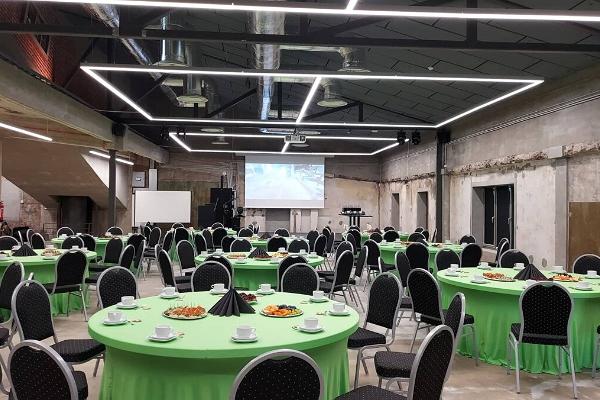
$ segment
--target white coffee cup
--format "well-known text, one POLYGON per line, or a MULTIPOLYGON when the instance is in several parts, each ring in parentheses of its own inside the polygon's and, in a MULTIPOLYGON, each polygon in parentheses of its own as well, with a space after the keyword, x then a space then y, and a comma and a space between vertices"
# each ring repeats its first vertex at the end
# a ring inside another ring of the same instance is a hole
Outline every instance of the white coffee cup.
POLYGON ((306 250, 304 249, 300 249, 299 254, 306 254, 306 250))
POLYGON ((488 262, 480 262, 480 267, 483 268, 488 268, 489 266, 488 262))
POLYGON ((75 234, 78 236, 81 236, 82 234, 83 233, 79 232, 75 234))
POLYGON ((324 296, 324 291, 318 290, 314 291, 313 290, 312 297, 315 299, 322 299, 324 296))
POLYGON ((159 338, 168 338, 172 333, 172 328, 168 325, 157 325, 155 328, 155 336, 159 338))
POLYGON ((340 302, 336 302, 332 304, 333 311, 340 313, 345 311, 345 304, 340 302))
POLYGON ((58 237, 62 239, 67 237, 67 235, 66 234, 62 234, 58 237))
POLYGON ((524 269, 524 263, 515 263, 514 266, 515 269, 524 269))
POLYGON ((17 246, 12 246, 12 251, 16 251, 20 249, 20 246, 16 245, 17 246))
POLYGON ((558 272, 564 272, 564 267, 562 266, 553 266, 552 269, 553 271, 558 272))
POLYGON ((71 250, 79 250, 79 246, 77 245, 75 245, 71 247, 71 250))
POLYGON ((450 264, 450 271, 456 272, 459 268, 459 265, 457 264, 450 264))
POLYGON ((316 256, 317 255, 315 251, 313 251, 309 253, 311 256, 316 256))
POLYGON ((3 260, 8 258, 8 255, 4 253, 1 253, 0 256, 0 260, 3 260))
POLYGON ((278 252, 284 252, 287 250, 283 247, 280 247, 278 250, 278 252))
POLYGON ((598 274, 596 270, 588 270, 587 272, 587 276, 594 277, 598 276, 598 274))
POLYGON ((532 279, 529 279, 525 281, 526 286, 528 287, 536 283, 537 283, 537 281, 532 279))
POLYGON ((314 329, 318 327, 319 323, 319 322, 318 318, 314 317, 308 317, 304 319, 304 327, 310 329, 314 329))
POLYGON ((452 244, 452 241, 450 240, 445 240, 445 242, 443 243, 448 244, 452 244))
POLYGON ((579 281, 576 286, 579 288, 586 289, 592 288, 591 287, 591 283, 589 282, 583 281, 579 281))
POLYGON ((241 325, 236 328, 236 337, 238 338, 245 339, 250 337, 255 334, 256 330, 256 329, 248 325, 241 325))
POLYGON ((44 247, 47 249, 53 249, 56 247, 52 244, 48 244, 44 247))
POLYGON ((267 283, 262 283, 264 284, 260 284, 259 288, 261 292, 267 292, 271 291, 271 284, 267 283))
POLYGON ((215 253, 218 254, 224 253, 222 252, 224 251, 220 248, 216 248, 218 249, 215 249, 215 253))
POLYGON ((176 288, 171 286, 166 286, 168 287, 163 288, 162 293, 167 296, 171 296, 175 295, 176 291, 176 288))
POLYGON ((474 276, 473 274, 473 280, 480 282, 485 280, 484 279, 483 275, 479 274, 475 274, 474 276))
POLYGON ((134 304, 134 296, 122 296, 121 299, 121 303, 126 306, 129 306, 134 304))
POLYGON ((202 251, 201 250, 200 255, 205 256, 209 255, 208 254, 208 252, 206 251, 202 251))
POLYGON ((108 321, 113 322, 118 322, 122 320, 122 318, 123 314, 119 311, 110 311, 112 312, 108 312, 108 321))
POLYGON ((218 283, 211 285, 212 290, 216 292, 220 292, 224 291, 225 288, 224 283, 218 283))
POLYGON ((87 252, 88 251, 87 247, 83 247, 80 249, 84 252, 87 252))

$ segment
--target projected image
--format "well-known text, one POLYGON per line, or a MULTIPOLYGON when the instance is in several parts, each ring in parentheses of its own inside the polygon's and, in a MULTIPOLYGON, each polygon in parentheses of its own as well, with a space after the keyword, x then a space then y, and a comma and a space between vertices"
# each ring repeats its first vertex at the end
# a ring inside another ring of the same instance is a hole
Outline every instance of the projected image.
POLYGON ((254 200, 261 200, 262 207, 286 207, 285 200, 292 206, 299 204, 318 206, 324 200, 324 165, 302 164, 256 163, 247 163, 245 179, 246 202, 257 204, 254 200), (273 203, 264 203, 270 201, 273 203))

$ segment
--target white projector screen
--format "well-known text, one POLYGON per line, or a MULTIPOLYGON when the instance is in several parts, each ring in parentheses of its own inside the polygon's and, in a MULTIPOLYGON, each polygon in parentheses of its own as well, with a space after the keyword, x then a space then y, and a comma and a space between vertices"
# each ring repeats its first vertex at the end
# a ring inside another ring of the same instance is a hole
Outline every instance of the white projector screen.
POLYGON ((268 156, 245 156, 245 208, 324 208, 324 158, 307 156, 268 156))
POLYGON ((147 222, 156 223, 173 223, 177 222, 184 223, 190 223, 191 215, 191 191, 142 191, 138 190, 135 194, 135 222, 136 226, 147 222))

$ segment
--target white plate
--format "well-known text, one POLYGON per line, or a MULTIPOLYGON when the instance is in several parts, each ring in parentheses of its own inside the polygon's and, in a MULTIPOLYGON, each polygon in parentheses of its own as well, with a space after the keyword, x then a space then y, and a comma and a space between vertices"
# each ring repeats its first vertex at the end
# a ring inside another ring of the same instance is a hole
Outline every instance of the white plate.
POLYGON ((257 294, 262 295, 271 295, 275 293, 275 291, 272 287, 272 289, 268 291, 261 291, 260 289, 256 291, 257 294))
POLYGON ((173 340, 177 338, 177 336, 173 331, 169 337, 158 337, 153 334, 147 337, 149 339, 147 340, 158 342, 168 342, 173 340))
POLYGON ((345 310, 341 312, 333 311, 335 310, 331 309, 329 311, 328 309, 328 314, 332 315, 333 316, 346 316, 350 315, 350 311, 349 310, 345 310))
POLYGON ((514 267, 511 269, 518 271, 524 270, 526 268, 524 267, 514 267))
POLYGON ((477 284, 485 284, 489 282, 486 280, 475 280, 473 279, 469 282, 477 284))
POLYGON ((216 291, 213 289, 209 290, 210 294, 216 295, 220 295, 225 294, 229 291, 228 289, 224 289, 221 291, 216 291))
POLYGON ((240 264, 246 264, 247 262, 248 261, 244 259, 242 260, 243 259, 239 259, 235 261, 235 263, 240 264))
POLYGON ((311 258, 317 258, 320 256, 316 255, 309 255, 306 257, 311 258))
POLYGON ((311 296, 310 298, 309 296, 309 301, 316 303, 321 303, 329 301, 327 297, 323 297, 319 299, 317 299, 311 296))
POLYGON ((109 326, 126 324, 128 321, 126 317, 123 317, 121 320, 117 321, 111 321, 107 319, 103 320, 103 324, 109 326))
POLYGON ((583 287, 573 286, 573 288, 578 290, 585 291, 590 291, 594 289, 591 287, 585 287, 585 288, 583 287))
POLYGON ((297 328, 301 331, 303 332, 310 333, 317 333, 323 331, 323 327, 321 326, 320 325, 314 328, 308 328, 301 325, 300 324, 297 328))
POLYGON ((120 309, 134 309, 138 307, 137 303, 135 303, 131 305, 125 305, 121 303, 123 302, 118 302, 116 306, 120 309))
POLYGON ((586 274, 586 275, 583 276, 584 278, 589 279, 600 279, 600 275, 592 276, 586 274))
POLYGON ((491 270, 491 268, 488 264, 488 266, 479 266, 476 268, 483 270, 491 270))
POLYGON ((451 272, 449 271, 445 273, 445 276, 456 277, 457 277, 460 275, 456 272, 451 272))
POLYGON ((240 338, 234 335, 231 338, 234 342, 239 343, 249 343, 254 342, 258 340, 258 338, 256 334, 251 334, 249 337, 245 338, 240 338))
POLYGON ((176 293, 172 295, 168 295, 161 293, 159 296, 160 298, 165 299, 174 299, 179 297, 179 293, 176 293))

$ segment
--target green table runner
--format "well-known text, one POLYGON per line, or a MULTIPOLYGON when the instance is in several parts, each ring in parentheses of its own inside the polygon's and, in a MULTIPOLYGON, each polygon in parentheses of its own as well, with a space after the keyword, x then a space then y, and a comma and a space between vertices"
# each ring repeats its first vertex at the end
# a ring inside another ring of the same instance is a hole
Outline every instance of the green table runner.
POLYGON ((357 328, 360 316, 353 309, 347 317, 318 316, 324 329, 321 333, 308 334, 297 331, 291 327, 300 324, 305 316, 313 316, 330 308, 331 302, 315 304, 306 302, 307 296, 279 292, 270 296, 259 296, 257 305, 252 306, 258 311, 270 304, 286 304, 295 305, 304 311, 304 316, 292 318, 270 318, 257 314, 243 314, 239 317, 221 317, 210 315, 201 320, 185 321, 167 319, 160 314, 170 306, 200 304, 208 310, 220 297, 205 292, 185 294, 182 301, 165 300, 154 297, 139 300, 140 309, 123 311, 130 321, 138 318, 141 322, 117 326, 104 326, 102 321, 112 307, 98 312, 90 318, 88 327, 90 335, 107 346, 100 398, 113 400, 126 399, 162 400, 167 399, 189 400, 206 399, 228 399, 234 378, 244 365, 253 358, 265 352, 277 349, 293 349, 305 352, 313 358, 322 370, 325 384, 325 399, 333 399, 349 389, 347 339, 357 328), (153 343, 146 338, 158 324, 169 324, 175 331, 185 333, 179 338, 169 343, 153 343), (232 342, 230 337, 238 325, 250 325, 256 328, 258 342, 241 344, 232 342))
MULTIPOLYGON (((229 259, 234 269, 234 287, 247 288, 251 290, 256 290, 263 283, 270 283, 275 288, 278 283, 278 269, 280 260, 262 261, 248 258, 244 264, 238 259, 229 259)), ((320 265, 324 262, 324 258, 319 256, 312 258, 304 255, 309 265, 316 267, 320 265)), ((195 258, 197 263, 201 263, 205 260, 207 256, 201 255, 195 258)), ((222 253, 225 255, 228 253, 222 253)))
MULTIPOLYGON (((441 272, 437 275, 442 293, 442 302, 444 307, 448 306, 453 296, 458 292, 464 293, 466 300, 466 312, 474 316, 479 344, 480 359, 496 365, 506 365, 506 344, 511 323, 520 322, 519 299, 524 287, 524 281, 508 282, 489 281, 485 284, 470 283, 474 272, 481 273, 485 271, 466 267, 459 277, 446 276, 446 272, 441 272)), ((590 280, 594 286, 592 291, 582 291, 574 289, 575 283, 563 283, 574 298, 574 307, 572 317, 572 334, 574 361, 577 371, 592 367, 595 330, 600 323, 600 287, 597 280, 590 280)), ((520 361, 522 368, 533 373, 558 373, 558 363, 556 347, 524 344, 520 346, 520 361)), ((459 349, 464 354, 471 354, 471 338, 464 338, 459 349)), ((508 276, 514 276, 518 272, 511 269, 494 269, 494 272, 500 272, 508 276)), ((563 372, 567 372, 568 362, 563 352, 563 372)))
MULTIPOLYGON (((393 243, 381 242, 379 246, 382 260, 387 264, 394 265, 395 263, 395 255, 397 251, 405 252, 407 246, 402 243, 393 243)), ((454 251, 459 255, 462 253, 462 246, 454 244, 441 244, 437 246, 432 245, 428 246, 429 256, 429 269, 434 273, 438 272, 437 271, 435 260, 436 255, 441 249, 448 248, 454 251)))

